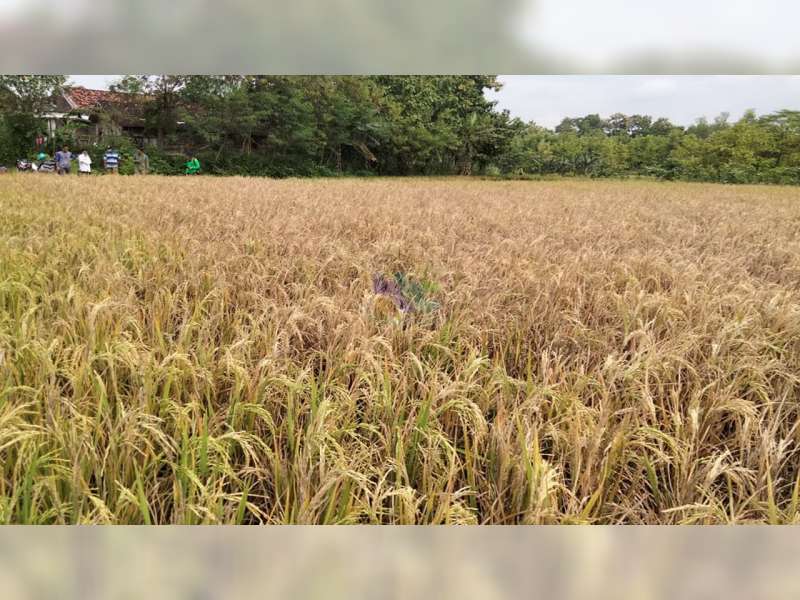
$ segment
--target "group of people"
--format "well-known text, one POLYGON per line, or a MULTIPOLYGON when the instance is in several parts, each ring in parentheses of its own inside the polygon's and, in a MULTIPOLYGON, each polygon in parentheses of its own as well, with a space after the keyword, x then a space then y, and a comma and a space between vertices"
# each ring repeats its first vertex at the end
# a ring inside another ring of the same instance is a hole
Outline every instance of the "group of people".
MULTIPOLYGON (((57 151, 54 156, 56 174, 63 175, 70 173, 73 161, 77 161, 79 176, 92 173, 92 158, 86 150, 77 155, 71 152, 65 145, 61 150, 57 151)), ((118 173, 122 154, 109 146, 103 156, 103 165, 106 173, 118 173)), ((137 149, 133 157, 136 174, 147 174, 149 170, 149 157, 143 150, 137 149)), ((41 151, 37 157, 40 165, 48 161, 48 155, 41 151)))
MULTIPOLYGON (((54 159, 56 172, 61 176, 70 173, 73 160, 77 161, 79 176, 92 173, 92 160, 88 152, 84 150, 76 156, 66 146, 55 153, 54 159)), ((121 153, 113 148, 108 147, 103 155, 103 165, 106 173, 118 173, 121 160, 121 153)), ((137 149, 133 155, 134 170, 136 174, 143 175, 148 174, 150 167, 149 157, 142 149, 137 149)), ((193 156, 185 165, 185 175, 193 175, 199 173, 201 169, 199 160, 193 156)), ((48 156, 42 152, 37 156, 40 166, 48 161, 48 156)))

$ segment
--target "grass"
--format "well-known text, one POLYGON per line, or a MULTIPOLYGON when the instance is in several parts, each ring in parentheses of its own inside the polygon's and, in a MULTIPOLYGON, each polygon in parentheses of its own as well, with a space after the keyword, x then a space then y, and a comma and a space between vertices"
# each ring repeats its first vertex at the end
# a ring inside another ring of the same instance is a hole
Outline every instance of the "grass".
POLYGON ((796 189, 640 182, 488 182, 473 180, 278 181, 236 178, 88 178, 0 175, 0 523, 607 523, 800 523, 800 191, 796 189), (403 315, 371 292, 374 272, 400 272, 424 282, 439 309, 403 315))

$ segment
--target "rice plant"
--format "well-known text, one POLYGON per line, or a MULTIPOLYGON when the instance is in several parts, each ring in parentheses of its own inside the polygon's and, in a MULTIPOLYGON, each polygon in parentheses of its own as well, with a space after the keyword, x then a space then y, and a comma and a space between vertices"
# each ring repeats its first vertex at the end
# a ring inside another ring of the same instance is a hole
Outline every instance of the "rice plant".
POLYGON ((287 180, 212 178, 47 177, 0 175, 0 523, 305 524, 798 523, 800 504, 800 193, 797 189, 641 182, 489 182, 465 179, 287 180), (374 274, 391 279, 415 311, 375 287, 374 274))

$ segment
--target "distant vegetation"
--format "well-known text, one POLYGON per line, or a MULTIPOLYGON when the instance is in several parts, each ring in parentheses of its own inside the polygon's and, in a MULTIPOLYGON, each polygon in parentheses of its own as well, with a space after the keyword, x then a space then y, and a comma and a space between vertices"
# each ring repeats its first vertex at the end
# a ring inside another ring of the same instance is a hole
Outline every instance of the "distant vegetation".
MULTIPOLYGON (((615 114, 606 119, 596 115, 566 119, 552 131, 496 110, 483 91, 501 87, 495 76, 370 76, 366 77, 204 76, 124 76, 113 88, 147 98, 147 129, 160 140, 161 149, 152 148, 153 171, 165 174, 178 173, 185 157, 172 155, 162 149, 176 145, 198 155, 206 173, 274 176, 365 175, 429 175, 472 174, 520 177, 551 175, 602 177, 646 176, 664 179, 735 183, 800 184, 800 112, 787 110, 759 117, 751 111, 734 123, 723 114, 711 122, 701 119, 689 127, 679 127, 660 117, 615 114)), ((42 107, 47 95, 65 84, 64 77, 0 76, 0 162, 11 163, 19 152, 32 151, 32 141, 41 127, 31 115, 42 107)), ((118 140, 123 149, 133 142, 118 140)))

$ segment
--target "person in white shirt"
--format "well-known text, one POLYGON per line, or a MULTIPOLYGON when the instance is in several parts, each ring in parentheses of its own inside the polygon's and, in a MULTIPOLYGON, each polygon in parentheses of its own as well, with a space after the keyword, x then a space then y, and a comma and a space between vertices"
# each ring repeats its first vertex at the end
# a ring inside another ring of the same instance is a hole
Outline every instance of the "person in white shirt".
POLYGON ((78 157, 79 174, 91 174, 91 166, 92 162, 91 158, 85 149, 78 157))

